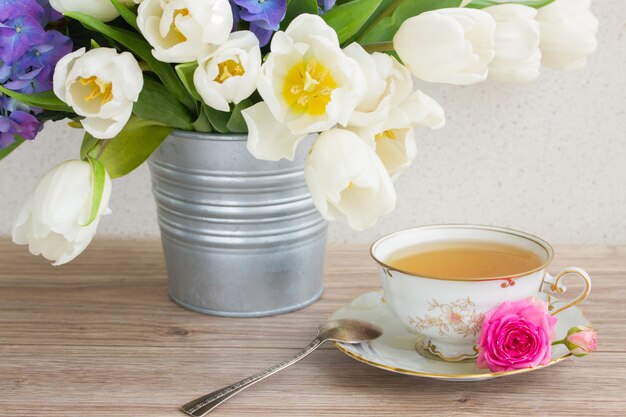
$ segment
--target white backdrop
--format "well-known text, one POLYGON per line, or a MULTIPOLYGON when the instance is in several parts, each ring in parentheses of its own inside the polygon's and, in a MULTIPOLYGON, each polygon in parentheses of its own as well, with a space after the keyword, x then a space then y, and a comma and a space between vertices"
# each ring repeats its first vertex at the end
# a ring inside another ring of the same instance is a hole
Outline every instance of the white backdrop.
MULTIPOLYGON (((526 85, 513 85, 488 82, 474 86, 462 87, 423 84, 422 89, 440 102, 447 112, 448 126, 436 132, 419 132, 419 157, 411 170, 398 181, 399 202, 395 211, 370 230, 358 233, 351 230, 341 221, 331 225, 331 241, 335 243, 369 242, 381 234, 413 225, 458 222, 492 224, 517 228, 540 235, 554 243, 605 244, 626 244, 626 11, 623 0, 598 0, 592 7, 600 21, 599 47, 586 68, 573 73, 562 73, 545 70, 538 82, 526 85)), ((62 160, 77 157, 82 133, 58 123, 47 127, 35 142, 25 145, 0 164, 0 236, 9 236, 11 224, 27 194, 46 171, 62 160)), ((128 177, 115 182, 112 203, 113 214, 102 219, 98 236, 132 238, 153 237, 158 235, 154 203, 150 194, 148 170, 145 166, 128 177)))

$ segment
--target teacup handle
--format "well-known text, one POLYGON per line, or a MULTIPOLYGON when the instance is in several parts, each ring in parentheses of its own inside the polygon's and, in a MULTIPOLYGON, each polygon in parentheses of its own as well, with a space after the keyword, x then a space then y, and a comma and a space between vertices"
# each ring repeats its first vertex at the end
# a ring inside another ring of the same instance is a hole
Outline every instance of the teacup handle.
POLYGON ((546 277, 544 279, 544 284, 549 284, 549 293, 558 294, 562 294, 566 292, 566 288, 560 284, 563 278, 569 275, 574 274, 583 279, 585 283, 585 287, 576 299, 563 306, 550 314, 555 315, 564 310, 579 304, 587 298, 591 290, 591 278, 587 272, 579 268, 572 267, 564 270, 554 277, 553 277, 546 273, 546 277))

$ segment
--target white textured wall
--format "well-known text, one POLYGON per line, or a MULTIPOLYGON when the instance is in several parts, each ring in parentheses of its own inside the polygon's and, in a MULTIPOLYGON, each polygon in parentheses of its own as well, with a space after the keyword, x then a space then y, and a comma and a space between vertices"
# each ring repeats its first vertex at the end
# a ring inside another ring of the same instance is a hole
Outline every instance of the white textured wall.
MULTIPOLYGON (((448 124, 445 129, 434 132, 421 132, 419 140, 420 157, 410 171, 398 183, 399 199, 397 209, 369 231, 356 233, 340 222, 331 225, 332 242, 370 242, 378 235, 413 225, 458 222, 492 224, 512 227, 538 234, 555 243, 626 244, 626 11, 623 0, 598 0, 593 7, 600 20, 599 47, 586 69, 573 73, 561 73, 545 70, 540 80, 530 85, 488 83, 467 87, 423 85, 423 90, 437 99, 447 111, 448 124)), ((10 235, 10 225, 22 202, 39 177, 55 164, 78 154, 81 133, 57 123, 45 129, 36 142, 27 144, 0 164, 0 236, 10 235)), ((147 168, 143 167, 130 176, 115 182, 112 206, 114 213, 101 222, 100 235, 124 237, 146 237, 158 234, 147 168)))

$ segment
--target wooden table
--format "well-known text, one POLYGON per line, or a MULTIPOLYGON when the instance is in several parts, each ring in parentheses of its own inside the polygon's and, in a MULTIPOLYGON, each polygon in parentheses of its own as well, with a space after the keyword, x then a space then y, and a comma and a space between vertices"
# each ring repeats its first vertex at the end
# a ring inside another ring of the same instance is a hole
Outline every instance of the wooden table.
MULTIPOLYGON (((45 260, 28 255, 25 248, 0 241, 0 417, 183 416, 176 408, 189 400, 240 379, 293 354, 311 340, 318 325, 326 320, 330 313, 358 295, 378 287, 375 266, 364 247, 332 247, 327 261, 326 290, 322 301, 299 312, 267 319, 232 319, 208 317, 184 310, 168 300, 165 271, 159 242, 151 241, 126 242, 97 240, 82 257, 68 266, 52 268, 45 260)), ((585 358, 570 360, 537 372, 479 383, 441 382, 389 373, 354 361, 329 345, 296 366, 250 389, 216 409, 214 416, 443 416, 456 415, 511 416, 626 416, 626 247, 558 247, 552 271, 572 264, 587 269, 594 278, 594 289, 583 309, 600 333, 599 352, 585 358)))

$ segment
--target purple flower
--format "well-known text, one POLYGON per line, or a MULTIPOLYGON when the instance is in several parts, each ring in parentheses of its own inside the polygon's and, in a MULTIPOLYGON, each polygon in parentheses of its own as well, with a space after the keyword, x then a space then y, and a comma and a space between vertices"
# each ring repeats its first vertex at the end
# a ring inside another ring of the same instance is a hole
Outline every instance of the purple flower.
POLYGON ((260 26, 254 21, 250 23, 249 30, 256 35, 259 40, 260 47, 262 47, 268 44, 275 30, 269 30, 260 26))
POLYGON ((318 5, 320 12, 320 13, 324 13, 328 11, 333 7, 335 6, 336 0, 317 0, 318 5))
POLYGON ((57 21, 64 17, 61 13, 52 8, 50 4, 49 5, 49 0, 36 0, 43 9, 43 20, 42 24, 45 26, 47 23, 57 21))
POLYGON ((5 96, 0 93, 0 115, 6 115, 10 112, 20 110, 28 112, 30 107, 10 97, 5 96))
POLYGON ((23 56, 31 45, 35 44, 44 43, 46 36, 46 32, 37 19, 31 16, 18 16, 4 21, 0 21, 0 60, 6 63, 12 63, 23 56))
POLYGON ((39 2, 35 0, 0 0, 0 23, 10 19, 22 16, 28 16, 36 19, 40 22, 42 26, 46 24, 44 6, 40 3, 48 3, 47 0, 39 2))
POLYGON ((259 39, 261 46, 265 46, 269 41, 273 33, 279 29, 280 23, 284 18, 286 13, 287 4, 287 0, 231 0, 231 4, 240 7, 234 14, 239 18, 250 23, 250 29, 259 39))
MULTIPOLYGON (((71 40, 59 32, 52 30, 46 32, 45 27, 51 20, 58 20, 62 15, 51 9, 48 0, 0 0, 0 84, 11 90, 28 94, 52 90, 52 78, 55 66, 60 59, 71 52, 73 47, 71 40)), ((36 115, 42 113, 41 109, 31 108, 15 100, 0 94, 0 150, 14 143, 16 135, 27 140, 33 140, 40 129, 40 123, 36 115)))
POLYGON ((39 67, 32 70, 13 77, 13 80, 8 82, 4 85, 7 89, 18 92, 28 94, 45 91, 49 91, 52 87, 51 76, 50 78, 51 69, 48 67, 39 67))
MULTIPOLYGON (((39 130, 40 124, 36 117, 28 112, 16 110, 7 115, 0 115, 0 149, 6 148, 15 142, 15 136, 19 136, 24 139, 31 140, 35 138, 39 130)), ((0 110, 1 114, 6 113, 4 106, 0 110)))
POLYGON ((47 0, 0 0, 0 83, 12 90, 27 93, 46 91, 52 89, 52 74, 57 62, 64 56, 72 51, 72 44, 71 40, 59 32, 52 30, 46 32, 43 26, 54 14, 45 8, 49 5, 47 0))
POLYGON ((0 84, 3 84, 8 80, 11 75, 12 71, 12 67, 8 64, 4 63, 0 61, 0 84))
MULTIPOLYGON (((68 54, 72 51, 72 44, 71 40, 60 33, 55 31, 50 31, 46 33, 46 41, 41 44, 32 46, 22 57, 21 59, 13 64, 12 81, 6 84, 5 87, 15 91, 26 93, 40 92, 52 89, 52 72, 58 61, 64 56, 68 54)), ((0 81, 2 72, 0 68, 0 81)))

